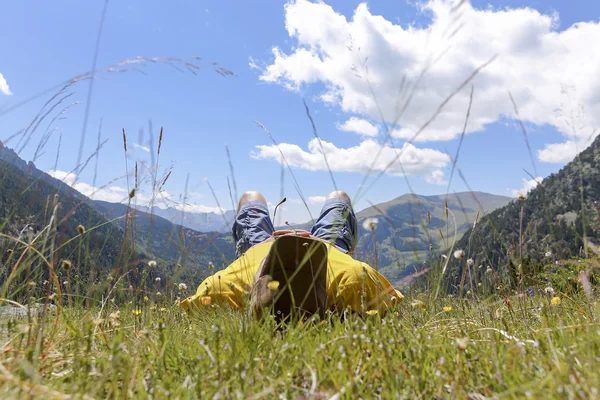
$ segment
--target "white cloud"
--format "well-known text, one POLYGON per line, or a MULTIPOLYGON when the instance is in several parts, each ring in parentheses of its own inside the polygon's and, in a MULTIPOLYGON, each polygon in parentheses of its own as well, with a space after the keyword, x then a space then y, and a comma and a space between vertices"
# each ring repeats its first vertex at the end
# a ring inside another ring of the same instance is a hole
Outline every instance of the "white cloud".
MULTIPOLYGON (((322 149, 327 157, 327 161, 332 171, 368 173, 370 169, 375 173, 384 171, 390 175, 404 175, 422 176, 435 180, 443 176, 443 169, 450 163, 450 158, 447 154, 431 149, 420 149, 406 142, 400 149, 380 144, 372 140, 365 140, 357 146, 348 148, 338 148, 334 144, 321 140, 322 149)), ((289 166, 312 171, 326 171, 327 167, 319 142, 315 137, 308 144, 308 152, 294 144, 282 143, 278 147, 274 145, 259 145, 251 155, 254 159, 272 159, 282 163, 281 156, 282 152, 289 166)))
POLYGON ((9 96, 13 94, 10 90, 9 86, 7 82, 2 73, 0 73, 0 93, 2 93, 5 95, 9 96))
MULTIPOLYGON (((274 59, 262 71, 260 80, 279 84, 293 91, 314 83, 322 101, 339 106, 344 111, 380 120, 379 106, 387 122, 395 120, 399 107, 410 94, 425 66, 430 66, 414 93, 398 127, 392 132, 396 138, 409 138, 428 120, 441 102, 478 67, 496 55, 497 59, 480 72, 472 82, 475 86, 474 99, 467 132, 482 131, 486 125, 515 114, 507 92, 512 93, 523 121, 539 125, 548 124, 554 126, 566 137, 564 146, 588 136, 600 123, 600 48, 596 45, 600 32, 600 22, 580 22, 561 31, 557 31, 558 15, 545 15, 531 8, 476 9, 467 1, 455 8, 456 3, 448 0, 428 0, 420 10, 432 17, 427 26, 402 26, 370 12, 366 4, 359 5, 350 20, 323 2, 292 0, 285 7, 285 22, 288 35, 296 41, 289 53, 275 46, 272 50, 274 59), (583 109, 574 124, 563 117, 572 113, 572 107, 583 109), (568 123, 584 128, 572 130, 568 123), (399 94, 404 76, 407 83, 399 94), (378 101, 373 99, 369 82, 378 101), (366 60, 367 72, 361 64, 366 60)), ((469 99, 468 86, 450 101, 439 116, 417 139, 421 141, 448 140, 461 134, 469 99)), ((550 146, 539 154, 541 161, 554 160, 555 148, 550 146)))
MULTIPOLYGON (((49 170, 47 173, 51 176, 62 181, 93 200, 100 200, 115 203, 127 203, 129 191, 125 188, 117 186, 95 187, 89 184, 79 181, 76 174, 59 170, 49 170)), ((171 207, 181 211, 192 213, 204 213, 213 212, 221 215, 225 210, 217 206, 213 207, 199 204, 181 204, 170 201, 172 195, 166 191, 161 191, 159 195, 153 198, 149 195, 138 189, 135 195, 135 200, 139 206, 146 207, 152 202, 154 206, 165 209, 171 207)))
POLYGON ((56 179, 60 180, 71 186, 74 184, 77 177, 78 176, 73 173, 59 170, 49 170, 47 173, 52 177, 56 179))
POLYGON ((569 140, 563 143, 548 144, 542 149, 537 151, 538 160, 545 162, 563 164, 572 161, 579 152, 583 150, 591 144, 593 137, 586 138, 577 138, 573 140, 569 140))
POLYGON ((133 143, 133 147, 137 149, 139 149, 146 152, 150 152, 150 148, 146 146, 141 145, 137 143, 133 143))
POLYGON ((118 203, 126 201, 128 197, 126 189, 115 187, 99 188, 83 182, 77 182, 77 174, 59 170, 49 170, 47 173, 51 176, 62 181, 84 195, 94 200, 101 200, 109 202, 118 203))
POLYGON ((444 179, 444 175, 443 171, 439 170, 434 170, 430 175, 425 177, 426 181, 429 183, 434 184, 443 185, 448 183, 448 181, 444 179))
POLYGON ((348 132, 354 132, 359 134, 363 136, 368 136, 372 137, 377 136, 379 132, 379 128, 368 121, 367 120, 355 117, 352 117, 346 121, 342 124, 340 124, 336 127, 340 130, 348 132))
POLYGON ((326 200, 326 196, 309 196, 307 199, 307 203, 313 205, 322 205, 326 200))
POLYGON ((175 205, 176 210, 192 213, 208 213, 213 212, 211 213, 221 214, 227 211, 221 207, 215 206, 215 207, 198 204, 189 204, 181 205, 183 204, 179 204, 175 205))
POLYGON ((543 181, 543 177, 536 177, 538 178, 528 180, 524 178, 522 179, 523 183, 523 187, 519 189, 516 189, 512 190, 512 197, 526 196, 528 192, 535 188, 539 184, 543 181))

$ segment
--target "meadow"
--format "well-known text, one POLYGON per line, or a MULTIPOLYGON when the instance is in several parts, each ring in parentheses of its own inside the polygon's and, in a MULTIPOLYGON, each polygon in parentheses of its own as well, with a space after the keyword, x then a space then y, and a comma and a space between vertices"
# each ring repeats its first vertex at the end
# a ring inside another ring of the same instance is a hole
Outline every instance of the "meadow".
MULTIPOLYGON (((238 312, 211 304, 196 318, 189 318, 171 299, 188 291, 184 286, 173 288, 174 292, 118 304, 108 300, 91 307, 84 306, 35 308, 21 305, 22 318, 0 318, 0 395, 4 398, 306 398, 332 399, 345 398, 598 398, 598 367, 600 363, 600 327, 597 321, 600 308, 596 300, 574 286, 566 286, 560 290, 547 286, 531 287, 519 295, 508 289, 481 286, 464 297, 449 295, 435 297, 435 291, 409 290, 402 304, 387 314, 329 314, 325 321, 314 319, 278 326, 272 317, 257 322, 248 312, 238 312)), ((582 270, 598 269, 599 260, 592 259, 576 263, 582 270)), ((577 280, 574 272, 567 280, 577 280)))

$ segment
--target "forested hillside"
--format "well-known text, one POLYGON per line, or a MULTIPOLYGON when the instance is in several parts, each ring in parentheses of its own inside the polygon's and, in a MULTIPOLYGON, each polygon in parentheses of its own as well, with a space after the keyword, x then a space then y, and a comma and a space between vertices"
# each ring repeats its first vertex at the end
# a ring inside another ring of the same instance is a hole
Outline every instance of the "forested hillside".
MULTIPOLYGON (((521 263, 524 269, 545 258, 554 260, 585 256, 590 242, 597 245, 600 241, 600 136, 586 149, 556 174, 551 175, 524 197, 513 201, 482 219, 475 229, 470 228, 457 244, 457 248, 464 249, 467 257, 473 259, 475 265, 490 265, 496 268, 508 278, 515 278, 516 267, 521 263)), ((451 273, 451 280, 456 280, 461 275, 459 269, 451 273)), ((483 268, 477 272, 484 273, 483 268)))

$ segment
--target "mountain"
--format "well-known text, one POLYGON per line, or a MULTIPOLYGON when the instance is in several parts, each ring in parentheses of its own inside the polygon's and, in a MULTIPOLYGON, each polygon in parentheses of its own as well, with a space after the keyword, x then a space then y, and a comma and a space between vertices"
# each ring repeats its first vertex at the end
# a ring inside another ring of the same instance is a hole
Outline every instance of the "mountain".
MULTIPOLYGON (((57 203, 54 262, 58 264, 61 260, 68 260, 73 262, 73 273, 77 278, 78 287, 86 287, 102 281, 109 271, 121 265, 124 259, 120 257, 124 243, 119 238, 119 228, 106 223, 105 219, 88 204, 88 199, 62 182, 37 169, 33 163, 26 163, 12 150, 0 144, 0 230, 4 235, 28 242, 30 234, 34 239, 42 229, 50 236, 53 231, 52 226, 48 226, 52 216, 55 202, 57 203), (78 240, 70 240, 79 236, 80 225, 88 232, 78 240)), ((0 282, 5 283, 18 255, 27 255, 25 247, 12 239, 3 236, 0 242, 0 282)), ((48 273, 46 268, 35 271, 27 271, 27 277, 32 280, 41 275, 47 279, 48 273)), ((40 245, 46 236, 40 236, 36 241, 40 245)), ((8 290, 18 290, 14 286, 8 290)), ((65 271, 58 270, 59 275, 65 271)))
POLYGON ((355 253, 356 257, 378 267, 388 278, 395 281, 414 269, 409 267, 422 263, 427 257, 430 251, 444 249, 454 240, 456 224, 457 240, 472 226, 478 212, 480 216, 510 202, 511 198, 482 192, 461 192, 444 195, 423 196, 415 194, 405 194, 390 201, 374 205, 357 213, 359 229, 359 242, 355 253), (376 260, 373 241, 373 231, 362 226, 367 218, 374 218, 378 220, 374 232, 377 250, 376 260), (446 203, 450 212, 446 218, 446 203))
MULTIPOLYGON (((585 240, 598 244, 600 240, 600 135, 592 144, 558 172, 544 179, 542 183, 528 193, 527 197, 515 200, 489 214, 486 218, 482 218, 477 226, 468 230, 457 244, 457 248, 464 249, 467 257, 474 259, 475 265, 490 265, 514 283, 516 266, 520 264, 526 273, 544 258, 563 259, 584 255, 587 244, 585 240)), ((460 270, 451 271, 450 278, 455 281, 462 275, 460 270)))
MULTIPOLYGON (((137 209, 129 208, 126 204, 112 203, 96 200, 92 204, 103 216, 117 224, 123 231, 127 220, 125 216, 130 215, 130 222, 128 228, 133 231, 139 248, 150 254, 158 255, 163 259, 179 264, 189 263, 200 266, 204 269, 210 261, 218 268, 226 266, 235 259, 235 250, 231 235, 218 232, 201 232, 178 225, 164 218, 137 209)), ((200 274, 204 278, 207 274, 200 274)))
POLYGON ((185 213, 172 207, 167 208, 153 207, 152 214, 159 216, 172 222, 200 232, 214 232, 231 233, 231 228, 235 214, 235 211, 229 209, 222 214, 218 214, 213 212, 185 212, 185 213))
MULTIPOLYGON (((77 277, 79 294, 93 297, 94 289, 101 293, 109 282, 107 278, 128 271, 124 279, 130 283, 139 282, 142 276, 150 279, 159 276, 163 276, 162 285, 184 282, 194 286, 210 273, 208 265, 211 261, 218 269, 234 260, 234 249, 230 235, 217 232, 207 233, 198 232, 172 223, 166 219, 136 210, 128 210, 127 205, 93 201, 63 182, 54 178, 21 159, 15 152, 0 143, 0 180, 2 187, 0 194, 0 233, 24 240, 29 232, 35 237, 42 230, 49 232, 48 227, 55 200, 58 204, 56 237, 54 261, 58 266, 61 260, 70 260, 73 264, 72 274, 77 277), (152 271, 146 271, 148 260, 157 260, 157 267, 152 271), (78 240, 80 225, 86 232, 78 240), (126 215, 132 216, 126 227, 126 215)), ((9 238, 0 238, 0 282, 5 282, 10 272, 10 268, 3 268, 14 262, 16 254, 22 254, 25 248, 9 238)), ((47 272, 38 271, 27 279, 47 278, 47 272)), ((64 276, 64 271, 58 267, 57 273, 64 276)))

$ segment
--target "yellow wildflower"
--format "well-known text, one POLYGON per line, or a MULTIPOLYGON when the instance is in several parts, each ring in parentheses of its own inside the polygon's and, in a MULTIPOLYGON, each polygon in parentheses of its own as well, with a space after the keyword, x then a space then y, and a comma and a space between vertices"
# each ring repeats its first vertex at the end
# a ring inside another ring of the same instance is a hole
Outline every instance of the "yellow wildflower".
POLYGON ((140 315, 142 312, 142 310, 140 309, 133 309, 132 312, 134 315, 140 315))
POLYGON ((378 311, 376 310, 370 310, 366 311, 366 313, 368 316, 374 316, 378 315, 378 311))
POLYGON ((272 281, 267 284, 268 288, 272 291, 274 291, 278 289, 280 284, 279 283, 278 281, 272 281))
POLYGON ((212 301, 212 298, 209 296, 203 296, 201 299, 202 306, 203 305, 210 305, 212 301))
POLYGON ((444 308, 443 306, 443 311, 445 312, 449 312, 452 311, 452 307, 450 306, 445 306, 444 308))
POLYGON ((561 303, 561 299, 558 297, 554 297, 551 299, 551 303, 554 305, 560 305, 561 303))

